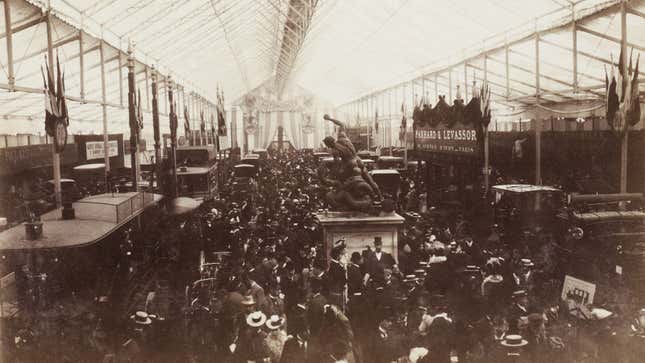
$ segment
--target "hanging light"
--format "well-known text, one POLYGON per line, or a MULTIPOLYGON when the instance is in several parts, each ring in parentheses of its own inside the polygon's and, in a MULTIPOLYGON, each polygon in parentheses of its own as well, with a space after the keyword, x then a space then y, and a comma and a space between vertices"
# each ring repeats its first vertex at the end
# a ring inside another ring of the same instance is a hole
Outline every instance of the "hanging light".
POLYGON ((582 124, 586 122, 586 119, 583 117, 577 117, 576 120, 575 120, 577 124, 582 124))

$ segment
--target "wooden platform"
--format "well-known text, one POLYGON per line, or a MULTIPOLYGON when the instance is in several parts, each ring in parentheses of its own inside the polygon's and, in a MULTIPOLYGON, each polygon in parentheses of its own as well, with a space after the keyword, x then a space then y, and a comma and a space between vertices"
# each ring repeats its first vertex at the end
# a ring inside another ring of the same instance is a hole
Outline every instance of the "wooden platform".
POLYGON ((130 192, 128 193, 104 194, 87 197, 72 204, 75 210, 76 218, 72 220, 62 220, 60 208, 42 215, 41 219, 43 223, 43 236, 37 240, 27 240, 25 234, 25 227, 21 224, 0 233, 0 251, 62 248, 77 247, 95 243, 108 236, 113 232, 140 214, 147 208, 157 203, 162 198, 159 194, 130 192))

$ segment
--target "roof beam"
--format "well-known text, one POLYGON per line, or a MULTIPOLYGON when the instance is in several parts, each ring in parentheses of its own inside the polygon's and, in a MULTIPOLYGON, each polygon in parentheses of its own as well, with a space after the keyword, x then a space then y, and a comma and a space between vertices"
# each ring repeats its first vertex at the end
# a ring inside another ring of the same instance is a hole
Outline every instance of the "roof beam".
MULTIPOLYGON (((79 40, 79 36, 77 32, 74 32, 74 34, 66 38, 57 41, 52 44, 52 48, 57 48, 72 42, 79 40)), ((32 57, 37 56, 47 51, 48 47, 45 47, 25 55, 20 58, 14 59, 14 62, 20 62, 28 59, 32 57)))
MULTIPOLYGON (((581 25, 576 25, 576 29, 583 32, 593 35, 600 38, 620 44, 621 42, 620 38, 613 37, 591 29, 581 25)), ((645 47, 639 45, 634 43, 629 43, 628 41, 627 46, 641 51, 645 51, 645 47)))
MULTIPOLYGON (((532 40, 536 37, 536 34, 543 35, 566 29, 570 29, 573 21, 577 22, 590 21, 616 11, 620 7, 620 3, 613 3, 597 10, 587 15, 581 16, 577 19, 573 18, 569 21, 555 26, 527 34, 521 35, 514 39, 482 51, 470 57, 463 58, 459 61, 447 66, 430 71, 423 74, 429 76, 443 72, 467 62, 481 58, 485 55, 489 55, 503 50, 508 47, 532 40)), ((409 82, 409 79, 397 84, 370 92, 364 96, 371 96, 409 82)), ((350 101, 338 106, 341 107, 354 102, 351 99, 350 101)))
MULTIPOLYGON (((593 54, 578 50, 578 54, 591 59, 610 65, 618 66, 618 62, 613 62, 609 59, 598 56, 593 54)), ((541 42, 545 43, 558 48, 569 51, 574 51, 568 47, 558 43, 545 40, 546 39, 540 38, 541 42)), ((597 77, 592 76, 587 74, 578 72, 579 75, 597 80, 597 81, 604 82, 604 79, 597 77)), ((645 71, 639 70, 639 74, 645 75, 645 71)))
MULTIPOLYGON (((39 24, 45 21, 46 19, 46 15, 42 15, 44 16, 39 16, 39 17, 17 26, 11 28, 11 31, 14 35, 19 32, 27 29, 31 27, 39 24)), ((6 37, 8 33, 0 33, 0 39, 6 37)))

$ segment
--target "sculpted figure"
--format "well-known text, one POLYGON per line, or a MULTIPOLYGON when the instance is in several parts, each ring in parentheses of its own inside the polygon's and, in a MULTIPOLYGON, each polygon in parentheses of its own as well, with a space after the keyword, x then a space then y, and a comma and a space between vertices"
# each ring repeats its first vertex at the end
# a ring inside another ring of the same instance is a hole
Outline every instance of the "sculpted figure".
POLYGON ((324 119, 330 121, 339 127, 337 139, 329 136, 323 140, 334 160, 333 164, 330 168, 331 174, 322 180, 334 186, 334 190, 327 194, 327 200, 334 209, 362 211, 368 211, 372 206, 375 201, 380 201, 382 197, 379 187, 373 180, 362 161, 357 155, 354 146, 345 131, 345 124, 326 115, 325 114, 324 119))

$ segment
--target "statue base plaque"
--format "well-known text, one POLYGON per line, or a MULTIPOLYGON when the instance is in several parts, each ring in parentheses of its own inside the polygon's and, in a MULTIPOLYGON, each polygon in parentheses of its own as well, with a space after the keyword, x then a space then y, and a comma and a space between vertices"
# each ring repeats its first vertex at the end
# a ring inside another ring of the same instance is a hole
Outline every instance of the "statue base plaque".
POLYGON ((398 233, 399 227, 404 223, 404 218, 395 213, 385 213, 375 216, 359 212, 330 212, 316 213, 316 216, 323 228, 324 240, 324 247, 326 251, 326 256, 329 261, 329 254, 334 242, 342 239, 346 242, 348 258, 355 251, 360 253, 368 246, 373 247, 374 237, 381 237, 383 243, 382 250, 392 254, 398 262, 398 233))

